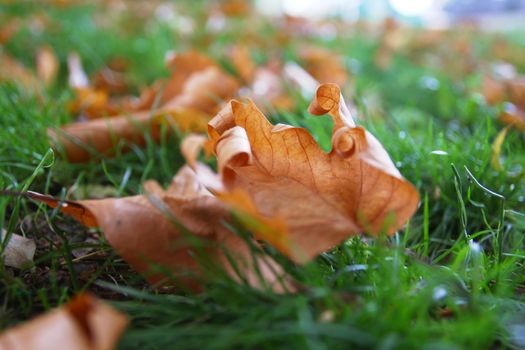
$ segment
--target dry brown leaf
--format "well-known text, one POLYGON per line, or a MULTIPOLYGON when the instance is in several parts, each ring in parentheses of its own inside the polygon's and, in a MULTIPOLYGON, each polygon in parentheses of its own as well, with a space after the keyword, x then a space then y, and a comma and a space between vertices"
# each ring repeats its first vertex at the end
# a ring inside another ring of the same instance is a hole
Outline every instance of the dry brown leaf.
POLYGON ((279 110, 291 110, 295 106, 295 102, 291 96, 287 93, 282 74, 282 70, 273 68, 261 67, 256 70, 254 79, 251 85, 251 93, 247 95, 257 103, 263 107, 270 106, 279 110))
MULTIPOLYGON (((14 35, 18 30, 20 26, 20 20, 17 18, 12 18, 5 22, 0 26, 0 45, 2 45, 8 42, 14 35)), ((4 18, 0 18, 0 19, 4 20, 4 18)))
POLYGON ((55 54, 53 50, 50 46, 43 46, 38 49, 36 59, 37 75, 40 80, 47 86, 52 84, 55 82, 58 72, 59 68, 59 64, 58 59, 55 54))
POLYGON ((181 152, 188 163, 194 169, 197 165, 197 159, 199 154, 202 149, 206 147, 207 139, 204 135, 198 134, 190 134, 182 140, 180 147, 181 152))
POLYGON ((224 0, 219 2, 219 10, 223 13, 228 16, 234 16, 238 17, 243 16, 248 16, 252 10, 252 5, 250 1, 244 0, 224 0))
POLYGON ((27 193, 30 198, 43 202, 53 207, 60 207, 61 211, 73 217, 88 227, 100 226, 109 243, 130 265, 143 274, 151 283, 162 284, 167 281, 167 276, 176 277, 178 282, 194 290, 199 290, 202 286, 203 270, 195 257, 203 253, 215 264, 220 264, 235 279, 239 278, 228 258, 225 251, 234 259, 237 268, 249 284, 255 287, 268 286, 276 291, 293 290, 288 281, 281 281, 283 273, 281 268, 271 259, 261 256, 252 257, 250 248, 244 240, 229 231, 222 222, 231 220, 228 207, 209 192, 206 187, 216 188, 221 186, 218 178, 206 165, 196 164, 198 174, 188 166, 182 167, 167 190, 163 190, 156 182, 149 181, 143 185, 147 194, 130 197, 61 202, 55 198, 34 193, 27 193), (201 249, 196 248, 195 239, 200 239, 201 249), (161 270, 150 269, 153 266, 161 266, 161 270), (186 228, 189 232, 182 231, 180 225, 186 228), (257 269, 261 272, 262 280, 257 273, 257 269))
POLYGON ((113 69, 108 65, 97 71, 93 77, 93 85, 96 90, 101 90, 106 91, 111 94, 122 94, 128 91, 128 84, 126 80, 124 72, 113 69))
POLYGON ((265 240, 297 262, 306 262, 321 252, 326 251, 350 236, 366 231, 372 234, 383 232, 391 234, 405 223, 415 211, 418 203, 418 195, 414 187, 402 177, 377 139, 354 123, 343 102, 337 84, 322 84, 308 111, 317 115, 329 113, 334 120, 333 150, 325 154, 306 129, 283 125, 271 125, 253 103, 244 104, 232 101, 208 123, 208 134, 217 156, 220 177, 204 165, 196 161, 197 150, 207 142, 201 137, 193 136, 180 145, 189 165, 181 169, 168 189, 164 190, 155 182, 145 183, 146 195, 123 198, 61 202, 57 199, 33 193, 28 194, 31 198, 44 202, 75 218, 87 226, 100 226, 109 242, 121 256, 153 283, 163 282, 166 274, 148 270, 152 262, 165 268, 187 285, 195 289, 201 285, 199 280, 184 273, 190 270, 198 275, 204 272, 193 256, 197 253, 191 242, 196 236, 207 242, 203 250, 212 260, 221 263, 230 274, 235 275, 221 247, 225 248, 240 265, 250 284, 258 286, 262 283, 254 273, 256 263, 265 281, 275 290, 290 289, 286 281, 282 286, 282 270, 271 260, 250 260, 250 250, 244 241, 227 230, 222 223, 230 220, 230 211, 259 239, 265 240), (187 228, 191 234, 185 234, 173 220, 187 228))
POLYGON ((374 59, 375 64, 380 68, 384 70, 390 66, 394 53, 400 49, 402 45, 403 40, 401 40, 403 36, 406 36, 406 34, 402 33, 402 29, 399 23, 395 19, 388 17, 383 20, 379 42, 379 46, 376 52, 374 59))
POLYGON ((110 105, 110 101, 108 92, 104 90, 99 90, 89 87, 78 87, 74 89, 77 98, 68 104, 68 108, 71 113, 81 113, 91 119, 98 118, 104 116, 112 116, 120 111, 114 106, 110 105))
POLYGON ((32 71, 27 68, 21 63, 16 60, 7 54, 0 51, 0 82, 12 82, 19 85, 30 92, 34 92, 38 91, 40 87, 40 83, 32 71))
POLYGON ((506 89, 504 84, 496 80, 489 76, 484 76, 482 82, 482 92, 488 104, 493 105, 500 103, 505 100, 506 93, 506 89))
POLYGON ((299 50, 299 58, 304 64, 305 69, 318 81, 321 83, 334 83, 343 86, 348 82, 348 74, 345 68, 341 57, 323 48, 312 46, 307 46, 299 50))
POLYGON ((239 45, 231 48, 229 56, 232 64, 246 86, 240 94, 244 97, 251 98, 264 109, 266 106, 280 110, 290 110, 295 106, 295 102, 287 92, 284 79, 284 70, 281 62, 276 59, 272 59, 263 66, 257 66, 250 56, 249 48, 247 46, 239 45))
POLYGON ((230 99, 237 91, 239 86, 237 81, 217 66, 213 66, 204 69, 191 75, 185 82, 180 92, 165 103, 162 107, 167 108, 181 107, 184 108, 193 108, 209 114, 214 115, 220 108, 223 102, 230 99))
POLYGON ((145 132, 149 131, 153 141, 158 141, 160 137, 162 124, 174 124, 175 127, 184 132, 205 132, 210 115, 197 110, 188 108, 166 108, 156 113, 146 112, 138 112, 117 117, 96 119, 85 122, 73 123, 65 126, 60 129, 49 129, 48 134, 54 147, 65 154, 69 162, 84 162, 97 156, 110 156, 114 154, 116 144, 120 141, 124 140, 129 144, 145 145, 145 132))
POLYGON ((499 116, 500 121, 521 130, 525 130, 525 76, 519 76, 506 79, 495 79, 489 76, 484 76, 482 84, 482 92, 488 104, 494 105, 508 101, 504 106, 503 110, 499 116))
POLYGON ((525 50, 522 46, 513 44, 503 36, 500 35, 492 44, 492 47, 487 51, 494 55, 495 58, 501 61, 507 62, 514 65, 521 65, 525 60, 525 50))
POLYGON ((128 322, 126 316, 115 310, 101 301, 89 295, 84 294, 77 297, 67 304, 25 323, 7 330, 0 335, 0 349, 19 350, 69 350, 73 349, 80 350, 109 350, 114 349, 128 322))
POLYGON ((244 82, 250 84, 254 79, 254 77, 257 67, 255 63, 250 56, 250 52, 248 47, 239 45, 232 48, 229 56, 232 64, 235 69, 244 82))
POLYGON ((512 79, 507 82, 509 98, 510 101, 523 111, 525 111, 525 76, 519 76, 514 79, 512 79))
POLYGON ((505 105, 504 109, 500 115, 499 118, 502 122, 508 125, 515 127, 516 129, 524 131, 525 129, 525 110, 522 110, 513 104, 509 103, 505 105))
POLYGON ((227 191, 245 191, 262 217, 284 222, 290 246, 284 253, 290 255, 295 261, 304 262, 334 246, 350 236, 364 231, 374 234, 384 232, 391 234, 401 227, 414 213, 418 204, 418 194, 414 187, 402 177, 377 139, 362 128, 356 126, 345 106, 338 87, 334 84, 323 84, 319 88, 309 110, 313 114, 320 115, 328 113, 334 120, 332 143, 334 147, 330 153, 324 153, 306 129, 283 125, 271 125, 252 102, 245 104, 233 101, 209 123, 208 135, 214 143, 222 180, 227 191))
POLYGON ((156 142, 159 138, 159 125, 165 123, 173 124, 182 131, 204 131, 208 120, 218 111, 222 102, 231 98, 238 91, 238 84, 236 80, 221 69, 211 60, 195 51, 173 57, 167 65, 175 70, 159 98, 156 94, 161 92, 156 83, 151 89, 145 91, 139 101, 128 99, 115 104, 111 102, 106 91, 87 88, 77 88, 78 99, 70 106, 77 111, 82 111, 92 118, 121 114, 111 118, 67 125, 61 129, 48 131, 56 148, 63 148, 70 162, 81 162, 90 159, 94 153, 88 150, 94 150, 103 155, 111 155, 117 141, 124 140, 139 144, 144 144, 144 128, 151 125, 152 137, 156 142), (160 103, 158 110, 151 112, 157 97, 160 103))
POLYGON ((225 203, 227 203, 232 211, 240 222, 249 230, 254 233, 256 237, 269 243, 288 257, 293 255, 294 246, 291 244, 287 230, 286 222, 281 218, 268 218, 261 214, 250 198, 247 193, 241 190, 234 190, 230 192, 217 193, 218 198, 225 203))

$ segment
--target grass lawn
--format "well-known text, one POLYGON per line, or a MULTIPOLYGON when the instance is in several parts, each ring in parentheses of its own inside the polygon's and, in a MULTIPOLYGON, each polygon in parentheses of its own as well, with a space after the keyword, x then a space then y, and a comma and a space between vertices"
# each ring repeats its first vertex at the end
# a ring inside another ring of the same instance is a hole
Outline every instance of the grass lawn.
MULTIPOLYGON (((374 62, 380 43, 370 37, 344 33, 335 37, 298 38, 341 54, 352 80, 342 91, 364 117, 359 122, 380 140, 405 178, 418 188, 422 204, 405 228, 390 237, 354 237, 302 267, 275 252, 270 252, 304 288, 296 294, 282 295, 245 286, 220 275, 210 279, 203 293, 166 293, 151 287, 110 248, 100 231, 85 228, 57 211, 23 198, 0 196, 0 227, 36 240, 37 248, 34 265, 20 271, 0 265, 0 329, 4 329, 57 306, 81 291, 89 291, 128 314, 131 322, 118 347, 124 349, 200 349, 265 348, 336 349, 340 348, 433 349, 525 348, 525 278, 523 262, 525 258, 525 133, 512 128, 508 131, 499 154, 501 169, 494 166, 493 149, 496 137, 505 126, 497 119, 502 106, 488 106, 480 93, 482 69, 456 74, 451 64, 416 63, 405 54, 394 54, 389 65, 383 69, 374 62), (74 254, 84 249, 90 249, 87 255, 74 254)), ((150 8, 141 11, 139 1, 117 16, 107 15, 108 7, 82 4, 67 6, 16 4, 0 4, 0 21, 16 17, 27 23, 0 49, 32 68, 37 47, 49 44, 59 57, 61 68, 58 81, 37 95, 28 93, 13 82, 0 83, 0 189, 40 192, 66 198, 91 198, 103 192, 115 197, 141 193, 144 180, 153 178, 166 185, 185 162, 178 149, 182 135, 163 138, 159 145, 148 139, 145 147, 132 147, 131 152, 117 152, 116 157, 74 165, 51 151, 46 130, 75 120, 67 107, 74 94, 67 85, 67 54, 73 50, 78 52, 89 75, 114 57, 125 57, 129 64, 128 78, 135 89, 168 74, 163 64, 166 51, 194 48, 215 58, 226 70, 233 71, 225 53, 248 25, 243 18, 235 18, 210 42, 199 22, 204 4, 187 7, 186 11, 198 22, 191 32, 184 34, 184 19, 167 20, 150 8)), ((331 146, 331 123, 305 112, 309 102, 294 93, 298 107, 290 112, 275 112, 270 115, 271 121, 306 127, 326 150, 331 146)), ((493 34, 476 35, 472 45, 476 61, 495 62, 490 47, 493 34)), ((287 60, 297 60, 295 40, 287 45, 259 53, 261 63, 274 53, 287 60)), ((261 37, 272 38, 279 29, 259 24, 261 37)), ((525 48, 524 35, 510 33, 507 41, 525 48)), ((451 62, 461 62, 462 56, 453 56, 451 62)), ((524 74, 525 65, 515 67, 524 74)))

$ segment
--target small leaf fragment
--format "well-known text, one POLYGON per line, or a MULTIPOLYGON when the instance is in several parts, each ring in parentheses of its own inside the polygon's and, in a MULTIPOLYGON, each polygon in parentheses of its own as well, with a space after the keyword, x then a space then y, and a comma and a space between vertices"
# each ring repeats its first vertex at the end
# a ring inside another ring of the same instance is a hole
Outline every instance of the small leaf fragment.
POLYGON ((128 323, 126 316, 92 296, 85 294, 81 294, 65 305, 5 331, 0 334, 0 349, 27 350, 69 350, 73 349, 82 350, 109 350, 114 349, 118 340, 122 334, 128 323))
POLYGON ((43 46, 38 49, 37 54, 36 60, 37 74, 38 78, 43 81, 44 85, 48 86, 54 83, 56 79, 58 72, 59 68, 59 64, 58 59, 50 46, 43 46))
MULTIPOLYGON (((35 241, 22 236, 17 234, 11 234, 3 252, 3 261, 6 266, 8 266, 20 269, 30 266, 33 262, 34 255, 36 250, 36 245, 35 241)), ((7 238, 6 231, 2 228, 1 235, 1 241, 7 238)))

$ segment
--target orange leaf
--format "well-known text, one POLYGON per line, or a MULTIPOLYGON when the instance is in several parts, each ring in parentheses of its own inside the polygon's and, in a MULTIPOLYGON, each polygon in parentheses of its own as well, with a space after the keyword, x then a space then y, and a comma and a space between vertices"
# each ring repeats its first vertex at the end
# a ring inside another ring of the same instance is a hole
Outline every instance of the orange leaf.
POLYGON ((67 304, 61 307, 20 325, 9 329, 0 335, 0 349, 48 350, 68 350, 72 349, 85 350, 109 350, 115 348, 117 342, 126 327, 128 322, 125 316, 99 300, 87 294, 83 294, 75 298, 67 304))
POLYGON ((505 104, 504 109, 499 116, 499 119, 504 123, 512 126, 520 130, 525 130, 525 76, 520 76, 504 79, 497 80, 489 76, 484 76, 482 84, 482 92, 488 104, 493 105, 504 102, 509 101, 509 103, 505 104))
POLYGON ((85 122, 73 123, 56 130, 49 129, 48 134, 55 148, 63 151, 70 162, 84 162, 92 158, 97 152, 102 156, 109 156, 114 153, 115 145, 121 140, 125 140, 129 143, 144 145, 145 141, 144 134, 149 131, 154 142, 160 140, 160 125, 165 124, 173 124, 183 132, 191 131, 202 132, 206 130, 206 126, 210 116, 198 110, 186 108, 174 108, 172 109, 164 109, 154 114, 147 112, 136 112, 128 116, 124 115, 112 118, 96 119, 85 122))
POLYGON ((249 48, 246 46, 236 46, 232 48, 230 55, 231 62, 234 67, 241 78, 247 83, 251 83, 254 78, 255 72, 257 68, 255 63, 250 56, 249 48))
POLYGON ((50 85, 55 82, 58 72, 59 68, 59 64, 58 59, 55 54, 51 47, 47 46, 41 46, 37 52, 36 62, 37 70, 37 74, 38 78, 42 80, 45 85, 50 85))
POLYGON ((374 234, 385 232, 391 234, 401 227, 414 213, 418 204, 418 194, 414 187, 402 177, 377 139, 362 128, 355 125, 341 97, 339 88, 334 84, 323 84, 318 89, 308 111, 317 115, 328 113, 334 120, 332 141, 333 147, 331 153, 325 154, 306 129, 283 125, 271 125, 253 103, 244 104, 233 101, 209 123, 209 137, 214 143, 220 171, 225 188, 230 191, 242 190, 248 194, 260 214, 267 219, 284 220, 291 246, 295 247, 290 256, 296 261, 303 262, 332 247, 352 235, 365 231, 374 234))
POLYGON ((242 95, 252 99, 263 108, 269 106, 281 110, 289 110, 293 108, 295 104, 294 100, 287 93, 285 83, 283 79, 283 68, 281 63, 277 60, 270 60, 265 66, 257 67, 255 63, 250 56, 249 50, 247 46, 234 46, 230 52, 230 59, 236 71, 247 87, 242 95))
POLYGON ((307 46, 302 48, 299 52, 299 57, 304 63, 306 70, 317 80, 321 83, 335 83, 341 86, 345 85, 348 81, 348 75, 342 61, 341 57, 323 48, 311 46, 307 46))
POLYGON ((32 71, 25 67, 24 65, 5 53, 0 52, 0 83, 6 81, 15 83, 21 86, 27 90, 31 92, 35 92, 39 90, 40 84, 38 80, 32 71))
POLYGON ((220 200, 229 205, 229 207, 245 227, 255 234, 258 238, 267 242, 288 256, 292 256, 294 247, 290 242, 286 224, 283 218, 268 218, 260 214, 257 208, 247 193, 241 190, 235 190, 231 192, 218 193, 217 196, 220 200))
POLYGON ((107 91, 113 94, 121 94, 126 92, 128 88, 127 82, 125 78, 124 73, 113 69, 108 66, 106 66, 101 69, 94 74, 93 79, 95 89, 100 90, 107 91))
POLYGON ((510 125, 520 130, 525 130, 525 111, 512 104, 506 104, 505 108, 499 117, 502 122, 506 124, 510 125))
POLYGON ((197 164, 198 174, 188 166, 181 168, 166 191, 155 182, 149 181, 144 184, 146 194, 122 198, 112 198, 97 200, 68 201, 64 203, 55 198, 30 192, 26 194, 31 198, 59 208, 64 213, 70 215, 87 226, 99 226, 110 244, 133 268, 142 273, 152 283, 165 283, 167 275, 177 277, 179 282, 195 290, 200 290, 203 271, 195 256, 204 253, 212 262, 220 264, 234 278, 238 278, 226 252, 234 259, 237 268, 244 276, 249 284, 256 287, 266 284, 276 291, 290 290, 288 282, 284 281, 286 288, 280 282, 282 271, 271 259, 251 255, 251 250, 244 240, 229 231, 223 223, 230 220, 229 209, 206 189, 220 183, 219 179, 205 165, 197 164), (258 278, 257 269, 262 273, 263 281, 258 278), (150 269, 155 265, 159 265, 163 270, 150 269))
MULTIPOLYGON (((81 162, 90 159, 93 153, 89 149, 95 150, 104 155, 111 155, 116 142, 124 140, 141 145, 144 144, 144 129, 151 125, 152 136, 155 141, 159 139, 158 125, 164 123, 171 123, 183 131, 204 131, 211 116, 218 111, 223 100, 229 100, 238 90, 238 84, 236 80, 221 69, 208 58, 192 51, 172 58, 168 64, 171 69, 174 65, 174 72, 159 97, 160 105, 157 111, 149 112, 154 106, 157 94, 161 91, 159 82, 155 83, 150 89, 146 90, 138 100, 125 99, 117 103, 111 101, 106 91, 83 87, 77 89, 77 99, 71 105, 72 111, 82 111, 92 118, 98 118, 104 116, 114 116, 109 119, 70 124, 59 130, 50 130, 49 133, 56 149, 62 147, 70 162, 81 162)), ((77 76, 81 76, 78 62, 72 60, 77 76)), ((76 77, 73 81, 82 80, 76 77)))
POLYGON ((488 104, 493 105, 503 102, 505 100, 506 92, 505 84, 494 79, 489 76, 484 76, 482 82, 482 92, 488 104))
POLYGON ((13 18, 3 23, 0 27, 0 45, 2 45, 6 43, 15 35, 18 30, 20 26, 20 20, 16 18, 13 18))
POLYGON ((228 16, 245 16, 249 15, 252 9, 251 2, 244 0, 227 0, 219 2, 219 8, 221 12, 228 16))
POLYGON ((509 98, 511 102, 517 105, 521 110, 525 110, 525 76, 519 76, 516 78, 508 81, 507 85, 508 85, 509 98))

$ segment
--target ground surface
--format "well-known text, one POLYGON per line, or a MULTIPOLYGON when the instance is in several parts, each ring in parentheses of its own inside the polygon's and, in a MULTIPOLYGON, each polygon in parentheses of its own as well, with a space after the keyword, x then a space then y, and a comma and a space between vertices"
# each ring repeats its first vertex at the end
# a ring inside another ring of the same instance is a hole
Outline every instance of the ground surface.
MULTIPOLYGON (((417 187, 423 202, 406 229, 387 239, 355 238, 300 268, 281 258, 286 269, 304 285, 304 292, 292 295, 276 295, 242 286, 225 279, 213 280, 202 294, 164 294, 149 288, 106 244, 98 231, 88 230, 55 211, 25 199, 0 196, 0 221, 5 229, 37 239, 37 252, 34 266, 23 271, 6 268, 0 269, 0 327, 4 328, 67 301, 74 294, 87 289, 129 314, 133 322, 120 343, 121 349, 270 348, 309 348, 313 349, 358 348, 420 348, 431 349, 525 347, 524 265, 525 199, 525 133, 512 129, 507 134, 500 154, 502 169, 496 170, 491 161, 494 140, 504 126, 497 119, 498 107, 488 107, 479 93, 480 71, 461 74, 447 72, 447 68, 417 64, 399 54, 387 68, 381 70, 374 61, 378 43, 355 35, 342 38, 314 38, 313 43, 341 52, 356 84, 344 92, 368 118, 360 121, 379 138, 404 176, 417 187), (77 259, 80 248, 90 248, 93 253, 77 259)), ((92 6, 34 7, 16 5, 0 5, 1 16, 27 18, 44 14, 52 24, 44 31, 26 28, 4 45, 3 50, 30 67, 39 44, 51 45, 63 63, 58 82, 39 96, 27 95, 12 83, 0 84, 0 188, 22 191, 27 189, 59 196, 93 197, 102 185, 118 196, 140 193, 142 180, 153 178, 166 185, 183 162, 176 138, 95 163, 73 165, 48 153, 47 129, 73 120, 66 106, 73 93, 67 88, 65 62, 68 51, 77 50, 90 74, 114 56, 129 59, 131 81, 136 88, 166 74, 163 63, 166 50, 187 48, 190 44, 223 61, 222 49, 236 40, 236 32, 245 25, 240 18, 231 21, 232 28, 211 44, 199 39, 199 27, 192 32, 192 41, 173 33, 177 29, 157 17, 133 12, 109 20, 102 10, 92 6)), ((329 146, 330 129, 305 112, 306 102, 296 112, 272 114, 272 120, 310 128, 322 146, 329 146)), ((485 39, 479 38, 476 55, 486 55, 485 39)), ((293 45, 282 52, 285 57, 294 58, 293 45)), ((524 37, 511 37, 520 44, 525 45, 524 37)))

